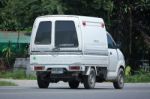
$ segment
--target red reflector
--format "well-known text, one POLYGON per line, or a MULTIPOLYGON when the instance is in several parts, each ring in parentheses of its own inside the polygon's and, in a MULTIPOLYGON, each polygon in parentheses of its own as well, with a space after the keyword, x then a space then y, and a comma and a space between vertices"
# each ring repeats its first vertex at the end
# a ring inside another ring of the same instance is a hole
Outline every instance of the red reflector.
POLYGON ((80 70, 80 66, 69 66, 69 70, 80 70))
POLYGON ((86 22, 82 22, 83 26, 87 25, 86 24, 86 22))
POLYGON ((44 70, 45 67, 43 66, 34 66, 34 70, 44 70))
POLYGON ((103 23, 101 23, 101 27, 104 28, 105 24, 103 23))

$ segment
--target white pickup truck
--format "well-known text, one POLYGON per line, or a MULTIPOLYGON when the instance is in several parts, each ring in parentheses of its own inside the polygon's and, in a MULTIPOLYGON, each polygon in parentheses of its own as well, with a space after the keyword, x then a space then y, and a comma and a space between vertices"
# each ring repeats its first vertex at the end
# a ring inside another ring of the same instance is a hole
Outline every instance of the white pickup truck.
POLYGON ((68 82, 70 88, 78 88, 79 83, 83 83, 86 89, 94 88, 96 82, 111 81, 113 82, 114 88, 118 89, 122 89, 124 86, 124 74, 125 64, 124 57, 122 53, 118 48, 116 44, 110 34, 106 31, 104 22, 102 18, 71 15, 48 15, 42 16, 36 18, 33 26, 30 44, 30 65, 33 71, 36 71, 37 76, 37 80, 39 88, 48 88, 49 83, 56 83, 60 81, 68 82))

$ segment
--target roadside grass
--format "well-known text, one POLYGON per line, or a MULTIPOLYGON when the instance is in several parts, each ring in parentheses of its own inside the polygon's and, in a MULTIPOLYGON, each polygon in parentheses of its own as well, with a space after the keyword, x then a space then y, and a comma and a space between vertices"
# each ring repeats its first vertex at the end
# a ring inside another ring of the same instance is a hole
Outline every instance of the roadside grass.
POLYGON ((37 78, 35 76, 31 75, 26 76, 26 74, 25 70, 23 70, 19 69, 21 70, 7 71, 1 71, 0 74, 0 78, 14 79, 23 79, 34 80, 37 78))
POLYGON ((125 82, 128 83, 150 83, 150 72, 139 71, 137 74, 128 76, 125 77, 125 82))
POLYGON ((17 84, 7 81, 0 81, 0 86, 17 86, 17 84))

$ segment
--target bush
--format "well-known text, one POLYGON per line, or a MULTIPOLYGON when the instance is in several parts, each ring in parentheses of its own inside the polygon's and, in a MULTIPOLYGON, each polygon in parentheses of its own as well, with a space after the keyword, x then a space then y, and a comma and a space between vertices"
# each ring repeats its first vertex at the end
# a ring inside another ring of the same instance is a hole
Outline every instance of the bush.
POLYGON ((125 76, 130 76, 131 74, 131 67, 130 66, 126 66, 125 71, 125 76))
POLYGON ((148 72, 144 72, 143 70, 139 70, 141 71, 138 71, 138 73, 134 75, 130 76, 126 76, 125 79, 126 82, 130 82, 134 83, 141 82, 150 82, 150 73, 148 72))
POLYGON ((7 46, 2 49, 2 56, 5 68, 6 69, 10 69, 14 67, 12 67, 15 61, 15 54, 12 47, 12 43, 9 41, 7 45, 7 46))
POLYGON ((15 79, 36 79, 36 77, 32 75, 26 76, 26 74, 25 70, 19 69, 21 70, 7 71, 0 72, 0 78, 7 78, 10 79, 8 78, 15 79))
POLYGON ((0 86, 18 86, 16 84, 11 82, 5 81, 0 81, 0 86))

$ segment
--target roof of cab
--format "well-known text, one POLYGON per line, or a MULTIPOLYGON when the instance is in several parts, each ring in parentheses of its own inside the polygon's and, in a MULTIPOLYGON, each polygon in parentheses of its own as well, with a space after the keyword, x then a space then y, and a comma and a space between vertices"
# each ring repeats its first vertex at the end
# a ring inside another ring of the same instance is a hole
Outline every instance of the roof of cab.
POLYGON ((103 19, 98 17, 86 16, 72 15, 43 15, 45 16, 40 16, 36 18, 45 18, 56 17, 54 18, 59 17, 59 18, 62 17, 75 17, 85 21, 87 20, 97 22, 103 22, 104 23, 103 19))
POLYGON ((41 17, 85 17, 96 18, 100 18, 98 17, 86 16, 74 15, 45 15, 43 16, 38 16, 41 17))

